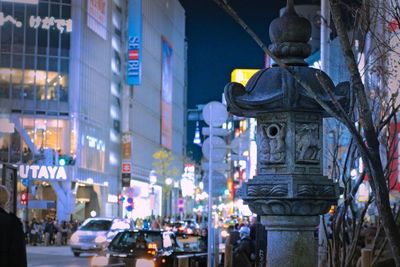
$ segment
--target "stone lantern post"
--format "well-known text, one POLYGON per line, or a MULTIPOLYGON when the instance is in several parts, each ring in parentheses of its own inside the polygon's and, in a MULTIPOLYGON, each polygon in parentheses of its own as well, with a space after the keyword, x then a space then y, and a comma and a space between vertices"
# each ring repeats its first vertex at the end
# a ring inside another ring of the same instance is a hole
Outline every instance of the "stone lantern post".
MULTIPOLYGON (((261 221, 267 230, 267 267, 291 267, 298 266, 311 267, 317 265, 317 241, 315 235, 319 221, 319 215, 327 213, 332 204, 336 204, 339 196, 338 185, 323 175, 322 159, 323 155, 323 118, 329 116, 323 109, 285 69, 275 65, 270 68, 259 71, 251 78, 245 87, 237 83, 230 83, 224 88, 229 112, 239 116, 257 118, 257 175, 242 186, 240 195, 253 212, 261 216, 261 221)), ((318 70, 308 67, 304 60, 312 52, 308 43, 311 33, 311 26, 308 20, 297 15, 293 6, 293 1, 289 0, 284 14, 271 23, 269 32, 272 43, 270 48, 273 53, 310 85, 324 103, 333 108, 332 97, 325 93, 315 75, 318 70)), ((332 81, 326 74, 321 73, 335 90, 332 95, 346 108, 348 100, 343 84, 335 88, 332 81)))

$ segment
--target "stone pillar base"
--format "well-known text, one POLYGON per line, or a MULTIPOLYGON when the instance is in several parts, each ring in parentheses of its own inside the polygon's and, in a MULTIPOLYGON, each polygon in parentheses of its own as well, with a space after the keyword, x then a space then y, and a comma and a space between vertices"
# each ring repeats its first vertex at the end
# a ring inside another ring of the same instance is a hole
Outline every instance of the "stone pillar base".
POLYGON ((317 266, 317 241, 314 234, 317 226, 319 223, 319 216, 261 216, 261 221, 268 231, 267 250, 267 267, 310 267, 317 266))

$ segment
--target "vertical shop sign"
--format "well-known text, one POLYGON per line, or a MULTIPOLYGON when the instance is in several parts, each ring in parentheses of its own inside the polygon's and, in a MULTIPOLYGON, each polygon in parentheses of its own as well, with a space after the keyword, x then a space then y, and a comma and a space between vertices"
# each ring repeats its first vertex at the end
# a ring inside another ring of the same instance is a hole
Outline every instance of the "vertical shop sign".
POLYGON ((126 68, 127 72, 127 85, 140 85, 141 81, 141 70, 142 48, 142 10, 142 0, 128 0, 128 31, 127 64, 126 68))
POLYGON ((162 80, 161 113, 161 145, 168 149, 172 149, 172 102, 173 80, 173 70, 172 59, 173 51, 172 47, 168 41, 162 36, 162 80))
POLYGON ((122 138, 122 157, 121 170, 121 174, 122 182, 121 180, 122 187, 130 187, 131 173, 132 168, 131 163, 131 137, 132 139, 131 133, 123 133, 122 138))

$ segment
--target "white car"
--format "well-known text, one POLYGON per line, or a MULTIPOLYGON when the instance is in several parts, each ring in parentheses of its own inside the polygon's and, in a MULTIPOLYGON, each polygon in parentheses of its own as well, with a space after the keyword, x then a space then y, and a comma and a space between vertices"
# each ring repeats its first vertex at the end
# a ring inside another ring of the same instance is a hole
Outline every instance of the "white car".
POLYGON ((131 229, 130 221, 128 219, 114 218, 89 218, 81 225, 75 233, 73 233, 70 239, 70 246, 73 253, 75 257, 79 257, 81 253, 98 253, 102 252, 111 241, 115 235, 119 232, 127 229, 131 229))

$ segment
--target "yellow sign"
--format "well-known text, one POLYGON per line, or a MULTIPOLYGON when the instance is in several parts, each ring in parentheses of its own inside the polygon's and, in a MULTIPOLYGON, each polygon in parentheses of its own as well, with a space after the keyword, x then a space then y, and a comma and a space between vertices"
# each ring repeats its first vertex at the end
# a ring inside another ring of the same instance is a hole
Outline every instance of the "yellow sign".
POLYGON ((234 69, 231 74, 231 82, 235 82, 240 83, 245 86, 250 78, 257 72, 260 70, 258 69, 234 69))

